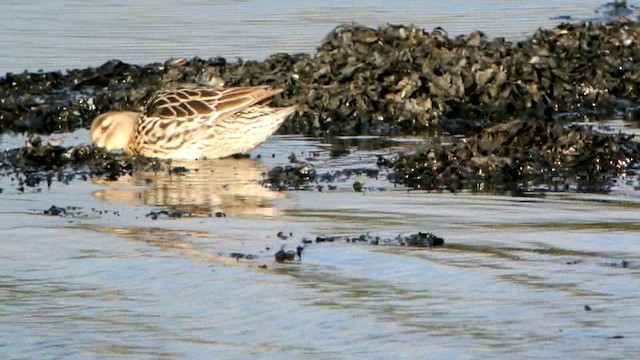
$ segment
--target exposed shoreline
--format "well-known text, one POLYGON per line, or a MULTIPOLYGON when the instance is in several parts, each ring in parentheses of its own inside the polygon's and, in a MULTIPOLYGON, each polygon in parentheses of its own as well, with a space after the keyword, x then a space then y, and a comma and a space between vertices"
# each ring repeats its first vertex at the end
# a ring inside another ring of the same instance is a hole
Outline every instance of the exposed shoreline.
MULTIPOLYGON (((86 128, 97 114, 112 109, 139 110, 155 90, 183 83, 210 82, 232 86, 266 84, 285 89, 274 101, 275 106, 296 105, 299 110, 281 128, 279 133, 325 135, 447 134, 465 136, 465 142, 449 147, 431 141, 425 142, 425 150, 384 160, 396 173, 392 180, 413 188, 458 190, 484 183, 519 185, 561 177, 559 183, 598 179, 604 181, 635 164, 640 156, 640 146, 629 136, 601 134, 570 123, 587 118, 624 114, 629 121, 638 121, 640 68, 637 63, 640 52, 640 24, 624 17, 605 24, 586 23, 562 24, 551 30, 540 29, 524 42, 508 42, 501 38, 489 39, 479 32, 450 39, 442 28, 430 32, 410 26, 385 25, 377 29, 354 25, 340 26, 325 37, 316 54, 275 54, 264 61, 229 62, 223 58, 201 59, 170 59, 164 64, 133 65, 114 60, 97 67, 59 72, 8 74, 0 80, 0 130, 44 134, 86 128)), ((111 178, 119 176, 113 169, 131 169, 131 159, 117 160, 124 163, 116 167, 113 156, 92 148, 70 149, 47 145, 38 148, 34 142, 28 148, 6 152, 1 156, 14 167, 57 168, 74 165, 90 165, 92 174, 106 174, 111 178), (74 152, 73 157, 50 154, 74 152)))

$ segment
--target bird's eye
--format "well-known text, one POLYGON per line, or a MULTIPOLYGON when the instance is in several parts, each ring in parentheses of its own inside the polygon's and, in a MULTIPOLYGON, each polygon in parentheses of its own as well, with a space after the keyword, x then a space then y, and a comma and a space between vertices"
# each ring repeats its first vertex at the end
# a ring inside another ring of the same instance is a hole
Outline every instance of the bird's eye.
POLYGON ((103 134, 106 133, 107 129, 108 131, 109 126, 103 126, 102 128, 101 126, 101 131, 103 134))

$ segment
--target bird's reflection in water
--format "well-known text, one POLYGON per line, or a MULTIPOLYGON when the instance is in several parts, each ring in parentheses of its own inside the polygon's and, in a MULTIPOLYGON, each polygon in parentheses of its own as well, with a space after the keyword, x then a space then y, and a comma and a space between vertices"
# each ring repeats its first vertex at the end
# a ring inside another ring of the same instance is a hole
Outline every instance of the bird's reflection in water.
POLYGON ((134 172, 133 178, 122 177, 119 181, 103 182, 105 188, 93 193, 98 198, 113 202, 125 202, 167 208, 174 211, 181 211, 206 216, 220 212, 227 215, 244 216, 274 217, 279 215, 278 209, 274 207, 274 200, 285 197, 282 193, 272 191, 260 184, 259 180, 263 177, 264 170, 252 159, 243 159, 228 158, 222 159, 191 161, 172 161, 171 166, 172 171, 165 170, 156 172, 134 172), (131 186, 145 184, 144 186, 131 186))

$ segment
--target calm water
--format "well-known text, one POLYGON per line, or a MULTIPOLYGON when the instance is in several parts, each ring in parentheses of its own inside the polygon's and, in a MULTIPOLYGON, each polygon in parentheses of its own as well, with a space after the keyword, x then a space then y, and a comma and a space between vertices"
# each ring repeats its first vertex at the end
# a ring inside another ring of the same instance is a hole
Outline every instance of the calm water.
MULTIPOLYGON (((337 159, 329 158, 330 144, 304 137, 276 136, 254 151, 252 159, 208 161, 183 176, 142 173, 115 182, 75 181, 19 191, 12 179, 0 177, 0 358, 125 358, 400 359, 569 358, 628 359, 640 356, 640 223, 640 195, 637 178, 622 179, 610 194, 538 193, 518 197, 466 193, 458 194, 417 192, 391 186, 385 179, 353 178, 337 183, 337 190, 272 193, 257 184, 266 168, 287 164, 291 151, 303 159, 311 156, 318 173, 353 166, 375 168, 376 156, 412 146, 416 139, 383 139, 387 147, 370 151, 372 139, 345 139, 353 153, 337 159), (436 249, 412 249, 337 243, 308 245, 299 263, 275 264, 272 254, 282 246, 295 247, 303 237, 365 233, 387 236, 427 230, 445 238, 447 247, 436 249), (191 211, 194 217, 152 220, 146 215, 155 210, 191 211), (52 205, 77 207, 66 217, 45 216, 41 213, 52 205), (228 256, 232 251, 256 255, 258 259, 236 261, 228 256), (356 179, 375 190, 356 194, 351 187, 356 179), (286 241, 275 236, 280 231, 294 235, 286 241), (225 218, 208 217, 214 211, 225 211, 225 218)), ((135 7, 114 1, 102 6, 83 1, 37 4, 2 2, 0 71, 90 66, 112 57, 144 63, 176 55, 261 57, 275 51, 312 51, 323 34, 339 22, 412 22, 425 27, 444 25, 451 32, 479 27, 495 35, 518 36, 548 23, 550 15, 592 16, 596 2, 483 1, 465 5, 456 1, 419 8, 391 8, 383 3, 338 5, 234 2, 227 6, 202 1, 138 3, 135 7)), ((88 142, 87 131, 55 135, 69 145, 88 142)), ((16 147, 25 141, 23 135, 0 134, 0 148, 16 147)), ((610 122, 613 130, 640 133, 638 128, 618 120, 610 122)))
POLYGON ((388 23, 413 24, 427 29, 442 26, 453 36, 479 29, 491 36, 503 36, 513 39, 519 39, 541 27, 552 27, 561 20, 549 20, 555 16, 570 16, 577 19, 586 19, 595 16, 594 9, 605 2, 594 0, 549 0, 537 1, 515 0, 490 0, 468 1, 463 0, 407 2, 399 6, 385 1, 231 1, 197 1, 145 0, 137 1, 115 0, 96 2, 84 0, 30 1, 5 0, 0 3, 0 49, 0 74, 42 69, 51 70, 95 66, 114 58, 135 63, 147 63, 177 56, 210 58, 217 56, 260 59, 276 52, 303 52, 312 53, 326 34, 339 24, 354 22, 372 26, 388 23))

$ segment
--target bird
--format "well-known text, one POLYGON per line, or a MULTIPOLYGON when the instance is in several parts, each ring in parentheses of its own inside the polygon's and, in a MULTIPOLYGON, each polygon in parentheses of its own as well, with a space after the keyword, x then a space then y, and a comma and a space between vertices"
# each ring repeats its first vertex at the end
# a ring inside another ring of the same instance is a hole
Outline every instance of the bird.
POLYGON ((121 150, 133 156, 139 155, 164 159, 208 159, 221 158, 251 150, 263 142, 279 128, 288 116, 295 112, 295 107, 272 107, 267 104, 272 97, 282 92, 282 89, 265 86, 225 87, 194 85, 183 85, 173 88, 157 91, 145 105, 143 112, 123 111, 111 111, 98 115, 92 123, 90 131, 93 144, 108 151, 121 150))

